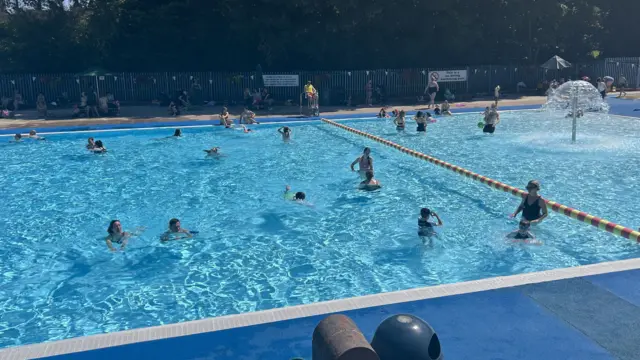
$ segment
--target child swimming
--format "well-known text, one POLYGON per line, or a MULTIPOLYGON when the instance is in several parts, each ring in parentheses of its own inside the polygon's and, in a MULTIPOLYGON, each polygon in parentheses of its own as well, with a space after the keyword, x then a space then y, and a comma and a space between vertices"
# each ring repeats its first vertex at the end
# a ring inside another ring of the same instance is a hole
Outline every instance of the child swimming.
POLYGON ((534 234, 530 232, 530 228, 531 224, 528 220, 521 219, 519 223, 519 229, 509 234, 507 237, 513 239, 513 243, 522 243, 536 245, 543 245, 540 241, 536 240, 536 238, 534 234))
POLYGON ((422 208, 420 212, 420 217, 418 220, 418 236, 430 236, 435 235, 434 227, 440 226, 444 225, 438 214, 434 212, 427 208, 422 208), (436 219, 436 223, 429 221, 432 217, 436 219))

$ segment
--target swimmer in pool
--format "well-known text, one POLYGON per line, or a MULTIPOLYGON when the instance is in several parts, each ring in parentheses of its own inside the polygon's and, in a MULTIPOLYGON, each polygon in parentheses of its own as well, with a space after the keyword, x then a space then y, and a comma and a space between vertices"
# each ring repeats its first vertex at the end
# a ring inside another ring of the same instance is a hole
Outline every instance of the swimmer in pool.
POLYGON ((522 211, 522 218, 528 221, 532 224, 537 224, 544 220, 548 215, 548 211, 546 203, 538 193, 540 186, 539 182, 535 180, 531 180, 527 185, 526 189, 528 193, 514 213, 510 216, 513 218, 517 216, 522 211))
POLYGON ((483 133, 487 133, 492 134, 495 132, 496 127, 500 122, 500 116, 497 110, 497 106, 495 103, 491 105, 491 109, 486 113, 484 119, 485 125, 483 129, 483 133))
POLYGON ((18 133, 14 135, 14 139, 13 142, 20 142, 22 139, 22 135, 18 133))
POLYGON ((181 129, 176 129, 173 135, 173 137, 181 137, 182 135, 181 129))
POLYGON ((229 128, 233 125, 233 121, 234 120, 230 119, 229 113, 227 107, 223 107, 221 114, 219 115, 220 119, 220 124, 225 126, 225 128, 229 128))
POLYGON ((367 171, 365 175, 365 180, 360 183, 358 188, 361 190, 371 191, 376 190, 381 188, 381 184, 378 180, 374 179, 374 175, 373 171, 367 171))
POLYGON ((164 242, 172 240, 176 240, 188 238, 192 238, 193 236, 189 230, 181 228, 180 220, 176 218, 172 218, 169 223, 169 228, 161 237, 161 241, 164 242))
POLYGON ((306 194, 303 192, 292 192, 290 187, 291 186, 287 185, 285 186, 284 199, 299 202, 304 202, 306 198, 306 194))
POLYGON ((89 137, 87 141, 86 149, 87 148, 89 150, 93 150, 96 146, 95 142, 93 137, 89 137))
POLYGON ((389 117, 389 116, 384 108, 381 108, 381 109, 378 115, 376 116, 379 118, 385 118, 389 117))
POLYGON ((439 105, 437 104, 436 103, 434 110, 435 115, 441 115, 441 110, 439 105))
POLYGON ((426 134, 427 126, 427 117, 421 112, 423 111, 418 111, 414 118, 417 124, 417 128, 416 131, 419 132, 425 132, 426 134))
POLYGON ((358 171, 362 179, 364 179, 367 177, 365 175, 367 171, 374 171, 373 164, 373 159, 370 155, 370 147, 364 147, 363 155, 354 160, 351 164, 350 167, 352 171, 355 171, 355 165, 358 164, 360 169, 358 171))
POLYGON ((129 238, 132 234, 128 232, 123 231, 122 226, 119 220, 112 220, 109 225, 107 231, 109 235, 106 238, 106 243, 108 248, 113 252, 117 251, 113 244, 117 244, 120 245, 120 250, 124 250, 129 238))
POLYGON ((242 129, 244 133, 249 133, 254 131, 252 129, 248 129, 245 125, 242 125, 242 129))
POLYGON ((28 138, 36 140, 46 140, 45 138, 37 135, 36 130, 30 130, 28 137, 28 138))
POLYGON ((207 153, 208 156, 219 156, 222 154, 219 152, 220 148, 221 147, 211 147, 213 148, 206 150, 202 150, 207 153))
POLYGON ((418 220, 418 236, 431 236, 435 234, 434 227, 440 226, 444 225, 438 214, 434 212, 427 208, 422 208, 420 212, 420 217, 418 220), (431 222, 431 218, 435 218, 436 222, 435 223, 431 222))
POLYGON ((95 153, 106 153, 107 151, 106 146, 105 148, 101 140, 99 140, 95 142, 95 147, 89 150, 95 153))
POLYGON ((405 121, 405 112, 406 111, 402 110, 398 113, 398 115, 394 120, 394 124, 396 125, 396 129, 399 131, 404 131, 405 129, 406 122, 405 121))
POLYGON ((520 219, 519 226, 518 230, 511 233, 506 237, 513 239, 514 244, 518 242, 528 244, 541 245, 542 243, 536 239, 535 235, 529 231, 530 229, 530 222, 524 219, 520 219))
POLYGON ((442 112, 441 110, 442 115, 444 115, 451 116, 452 114, 450 110, 450 105, 448 101, 449 100, 445 100, 445 101, 442 105, 442 112))
POLYGON ((291 129, 285 126, 280 128, 279 127, 278 132, 282 135, 282 139, 285 141, 287 141, 291 139, 291 135, 292 133, 291 129))

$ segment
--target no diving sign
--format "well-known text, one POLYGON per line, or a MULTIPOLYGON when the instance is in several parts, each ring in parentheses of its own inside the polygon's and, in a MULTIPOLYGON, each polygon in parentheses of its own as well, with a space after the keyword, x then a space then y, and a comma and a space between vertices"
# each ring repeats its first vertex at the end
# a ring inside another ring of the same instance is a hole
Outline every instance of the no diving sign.
POLYGON ((433 71, 429 72, 429 79, 432 79, 436 81, 443 82, 458 82, 467 81, 467 70, 445 70, 441 71, 433 71))

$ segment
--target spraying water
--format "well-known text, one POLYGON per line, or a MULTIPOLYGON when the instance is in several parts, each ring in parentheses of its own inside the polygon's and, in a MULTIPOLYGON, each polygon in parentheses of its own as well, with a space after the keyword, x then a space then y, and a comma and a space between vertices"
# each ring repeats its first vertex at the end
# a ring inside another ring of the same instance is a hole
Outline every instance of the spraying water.
POLYGON ((577 119, 581 117, 586 113, 597 113, 608 114, 609 110, 609 106, 603 99, 597 88, 590 83, 582 80, 570 81, 563 84, 549 94, 547 102, 543 106, 544 109, 553 113, 573 118, 572 127, 572 141, 576 142, 577 124, 577 119))

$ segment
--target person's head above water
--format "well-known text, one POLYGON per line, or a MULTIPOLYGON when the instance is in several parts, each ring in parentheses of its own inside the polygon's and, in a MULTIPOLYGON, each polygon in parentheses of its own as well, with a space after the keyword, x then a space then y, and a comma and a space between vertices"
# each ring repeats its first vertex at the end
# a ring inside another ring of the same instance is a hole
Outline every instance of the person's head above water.
POLYGON ((176 218, 172 218, 169 222, 169 229, 174 232, 176 232, 180 231, 181 227, 180 220, 176 218))
POLYGON ((182 134, 181 129, 176 129, 173 135, 175 137, 180 137, 182 134))
POLYGON ((370 181, 374 178, 374 174, 372 170, 371 172, 370 170, 365 173, 366 181, 370 181))
POLYGON ((405 112, 404 110, 400 110, 399 115, 400 117, 404 117, 405 116, 405 112))
POLYGON ((497 105, 494 103, 492 104, 491 105, 491 109, 497 109, 497 105))
POLYGON ((429 218, 431 215, 431 210, 427 208, 422 208, 420 212, 421 217, 427 219, 425 218, 429 218))
POLYGON ((423 112, 422 111, 418 111, 416 114, 416 118, 417 117, 419 118, 423 116, 423 112))
POLYGON ((32 136, 36 135, 36 131, 34 130, 30 130, 29 135, 32 136))
POLYGON ((93 137, 89 137, 88 140, 88 144, 94 144, 94 139, 93 137))
POLYGON ((530 181, 529 181, 526 187, 526 190, 531 193, 532 192, 536 192, 540 190, 540 185, 538 181, 536 180, 532 180, 530 181))
POLYGON ((290 132, 290 128, 289 128, 285 126, 284 128, 283 126, 283 131, 286 133, 290 132))
POLYGON ((112 235, 114 234, 118 234, 122 233, 122 227, 120 221, 116 219, 111 221, 108 227, 107 232, 112 235))
POLYGON ((426 112, 426 116, 429 117, 433 116, 428 112, 426 112))
POLYGON ((529 221, 525 219, 521 219, 519 223, 519 232, 525 232, 529 230, 530 228, 530 223, 529 221))
POLYGON ((304 192, 296 192, 294 198, 294 200, 305 200, 306 196, 304 192))
POLYGON ((371 152, 370 148, 369 147, 365 147, 363 151, 363 154, 367 156, 369 156, 371 152))
POLYGON ((18 133, 16 135, 15 133, 14 139, 16 140, 20 140, 22 137, 22 135, 18 133))
POLYGON ((95 146, 99 148, 102 148, 103 146, 103 144, 101 140, 99 140, 95 142, 95 146))

